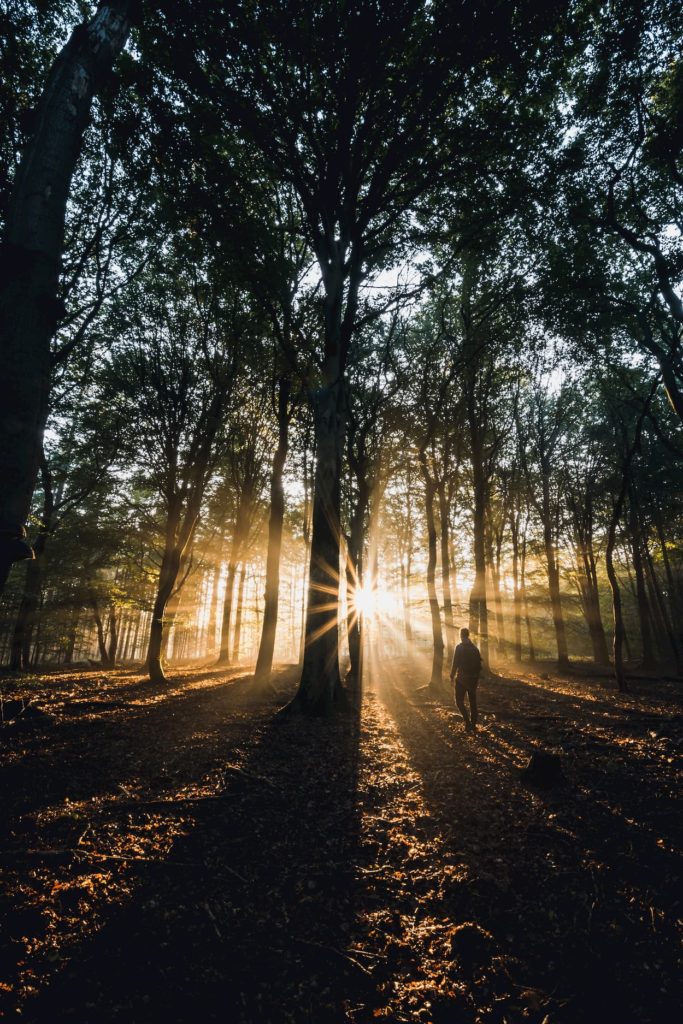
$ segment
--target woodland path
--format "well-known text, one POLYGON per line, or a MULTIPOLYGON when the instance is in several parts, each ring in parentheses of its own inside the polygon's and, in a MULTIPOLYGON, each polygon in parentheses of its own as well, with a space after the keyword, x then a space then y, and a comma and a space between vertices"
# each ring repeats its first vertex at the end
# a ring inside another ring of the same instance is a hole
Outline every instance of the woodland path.
POLYGON ((276 717, 273 713, 295 684, 295 668, 279 673, 280 701, 250 701, 248 676, 206 670, 175 673, 168 688, 156 689, 125 672, 41 676, 22 684, 2 681, 5 697, 17 688, 54 716, 54 721, 0 726, 4 808, 1 845, 0 1015, 34 1022, 328 1022, 338 1021, 509 1022, 666 1021, 676 1019, 680 1004, 681 820, 676 815, 683 751, 680 683, 640 682, 634 695, 617 696, 595 680, 528 674, 482 683, 483 729, 472 739, 449 704, 427 699, 416 689, 424 676, 418 661, 372 662, 361 714, 329 722, 276 717), (561 752, 568 781, 554 790, 531 790, 516 772, 536 746, 561 752))

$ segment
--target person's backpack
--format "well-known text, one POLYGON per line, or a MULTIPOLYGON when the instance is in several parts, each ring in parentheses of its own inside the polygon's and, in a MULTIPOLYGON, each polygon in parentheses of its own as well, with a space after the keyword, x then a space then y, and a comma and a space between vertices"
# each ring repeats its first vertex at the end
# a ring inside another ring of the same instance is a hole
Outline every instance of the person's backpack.
POLYGON ((480 653, 477 647, 471 642, 464 642, 460 645, 459 662, 459 668, 464 676, 472 678, 477 678, 480 672, 482 661, 480 653))

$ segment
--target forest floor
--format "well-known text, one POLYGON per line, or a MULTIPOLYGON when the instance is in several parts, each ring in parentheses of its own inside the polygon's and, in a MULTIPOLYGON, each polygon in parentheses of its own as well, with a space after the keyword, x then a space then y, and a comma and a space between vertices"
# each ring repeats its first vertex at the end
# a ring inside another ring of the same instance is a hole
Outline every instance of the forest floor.
POLYGON ((482 728, 469 736, 449 700, 432 700, 420 689, 426 667, 416 659, 373 662, 360 714, 312 721, 274 715, 296 684, 295 667, 277 673, 278 699, 251 701, 249 676, 206 669, 173 672, 168 687, 154 688, 130 671, 84 672, 1 680, 6 720, 0 727, 3 809, 0 827, 0 1016, 23 1021, 139 1024, 410 1021, 468 1024, 581 1024, 588 1021, 665 1022, 680 1019, 681 818, 676 816, 683 752, 682 685, 668 680, 634 682, 631 695, 617 695, 596 678, 563 676, 539 669, 481 681, 482 728), (535 748, 560 753, 566 781, 546 790, 527 785, 518 772, 535 748), (15 718, 20 696, 44 713, 15 718))

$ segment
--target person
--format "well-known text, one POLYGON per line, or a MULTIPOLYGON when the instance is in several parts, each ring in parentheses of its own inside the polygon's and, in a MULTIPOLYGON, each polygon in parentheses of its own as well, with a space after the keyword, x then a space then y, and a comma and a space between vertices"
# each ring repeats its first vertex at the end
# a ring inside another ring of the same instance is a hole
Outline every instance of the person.
POLYGON ((460 631, 461 643, 456 646, 454 653, 450 675, 451 681, 455 678, 455 701, 464 721, 466 731, 472 732, 476 730, 478 718, 477 697, 477 686, 482 664, 481 654, 475 644, 471 641, 469 629, 463 627, 460 631), (465 702, 466 695, 469 699, 470 712, 468 712, 465 702))

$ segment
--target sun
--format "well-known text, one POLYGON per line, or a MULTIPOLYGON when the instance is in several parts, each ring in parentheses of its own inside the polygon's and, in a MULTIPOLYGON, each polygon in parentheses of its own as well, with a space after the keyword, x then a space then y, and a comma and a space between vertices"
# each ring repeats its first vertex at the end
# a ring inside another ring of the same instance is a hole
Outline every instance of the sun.
POLYGON ((351 607, 358 616, 370 617, 372 615, 392 613, 395 609, 397 600, 394 594, 380 587, 360 587, 356 588, 351 596, 351 607))
POLYGON ((358 616, 367 616, 372 613, 374 603, 372 590, 361 587, 357 587, 354 591, 352 597, 352 605, 355 612, 358 616))

